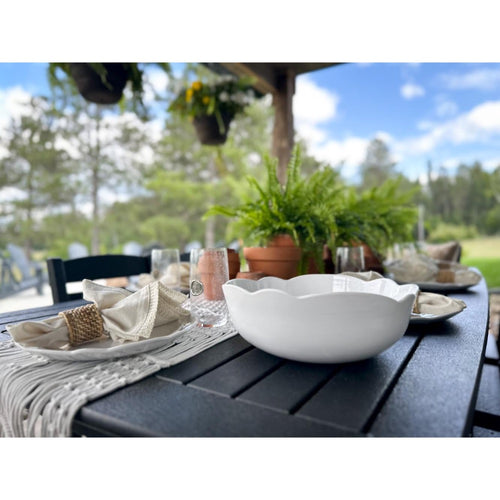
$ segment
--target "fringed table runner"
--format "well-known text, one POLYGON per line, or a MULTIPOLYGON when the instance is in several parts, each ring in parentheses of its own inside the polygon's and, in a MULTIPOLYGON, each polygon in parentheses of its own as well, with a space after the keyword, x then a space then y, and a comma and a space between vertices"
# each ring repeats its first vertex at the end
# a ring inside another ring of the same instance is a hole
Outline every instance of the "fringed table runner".
POLYGON ((181 362, 237 334, 229 322, 223 327, 212 328, 194 327, 176 339, 174 344, 138 355, 106 361, 62 361, 49 359, 44 356, 30 354, 12 341, 0 342, 0 437, 60 437, 71 436, 72 421, 78 410, 88 402, 127 385, 138 381, 160 370, 181 362))

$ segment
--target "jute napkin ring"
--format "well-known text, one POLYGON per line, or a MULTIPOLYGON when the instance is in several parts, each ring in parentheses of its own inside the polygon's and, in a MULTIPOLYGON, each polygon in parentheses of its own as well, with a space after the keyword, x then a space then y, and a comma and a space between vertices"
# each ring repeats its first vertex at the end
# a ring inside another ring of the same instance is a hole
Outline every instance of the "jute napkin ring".
POLYGON ((74 346, 100 338, 106 334, 102 318, 96 304, 93 303, 62 312, 58 315, 64 318, 68 329, 69 339, 70 345, 74 346))

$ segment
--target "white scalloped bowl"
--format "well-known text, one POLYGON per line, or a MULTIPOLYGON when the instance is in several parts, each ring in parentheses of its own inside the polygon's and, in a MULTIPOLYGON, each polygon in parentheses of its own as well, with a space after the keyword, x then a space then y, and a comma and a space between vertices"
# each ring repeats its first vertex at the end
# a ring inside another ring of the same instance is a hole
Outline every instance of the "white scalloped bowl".
POLYGON ((388 348, 403 336, 408 326, 412 308, 419 289, 415 284, 399 285, 392 280, 383 278, 369 281, 346 275, 318 274, 309 274, 286 280, 273 277, 266 277, 259 280, 231 279, 222 286, 232 322, 243 338, 256 347, 274 355, 297 361, 321 363, 337 363, 357 361, 372 357, 388 348))

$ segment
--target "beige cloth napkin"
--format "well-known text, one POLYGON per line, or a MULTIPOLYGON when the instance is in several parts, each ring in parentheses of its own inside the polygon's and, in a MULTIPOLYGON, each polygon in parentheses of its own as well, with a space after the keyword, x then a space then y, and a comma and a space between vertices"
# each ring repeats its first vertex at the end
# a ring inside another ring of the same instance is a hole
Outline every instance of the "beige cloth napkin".
MULTIPOLYGON (((180 287, 184 289, 189 289, 190 264, 187 262, 182 262, 179 264, 180 282, 180 287)), ((147 285, 155 280, 152 274, 144 273, 139 276, 137 285, 141 288, 147 285)), ((165 278, 161 280, 168 284, 171 278, 169 278, 174 272, 174 266, 177 266, 177 264, 171 264, 167 269, 165 278)))
POLYGON ((417 254, 393 261, 386 264, 387 271, 391 273, 396 281, 407 283, 417 282, 421 283, 430 282, 452 283, 462 285, 475 285, 481 280, 481 276, 476 272, 463 265, 456 263, 440 261, 435 260, 423 254, 417 254))
POLYGON ((419 314, 430 314, 438 316, 461 311, 466 308, 465 302, 461 300, 452 298, 439 294, 424 292, 420 292, 417 298, 417 303, 413 312, 419 314))
MULTIPOLYGON (((171 334, 184 324, 191 321, 191 315, 189 311, 183 308, 182 304, 187 298, 184 294, 168 288, 160 281, 155 281, 135 292, 120 288, 104 286, 89 280, 82 281, 84 299, 93 303, 97 306, 103 321, 104 330, 111 339, 118 342, 134 341, 171 334)), ((53 349, 67 349, 69 345, 69 333, 66 321, 63 317, 57 316, 41 321, 27 321, 12 325, 7 325, 7 329, 15 341, 22 346, 37 347, 53 349)))

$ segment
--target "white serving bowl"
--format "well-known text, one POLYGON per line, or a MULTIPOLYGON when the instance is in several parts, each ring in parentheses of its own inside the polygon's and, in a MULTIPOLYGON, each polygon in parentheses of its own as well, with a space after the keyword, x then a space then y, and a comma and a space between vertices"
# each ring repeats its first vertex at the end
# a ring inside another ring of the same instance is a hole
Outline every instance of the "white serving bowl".
POLYGON ((385 350, 402 337, 407 329, 413 305, 419 289, 414 284, 400 285, 393 281, 385 278, 367 281, 347 275, 309 274, 286 280, 273 277, 266 277, 259 280, 231 279, 222 286, 232 322, 243 338, 253 345, 269 353, 292 360, 321 363, 336 363, 357 361, 371 357, 385 350))

